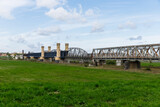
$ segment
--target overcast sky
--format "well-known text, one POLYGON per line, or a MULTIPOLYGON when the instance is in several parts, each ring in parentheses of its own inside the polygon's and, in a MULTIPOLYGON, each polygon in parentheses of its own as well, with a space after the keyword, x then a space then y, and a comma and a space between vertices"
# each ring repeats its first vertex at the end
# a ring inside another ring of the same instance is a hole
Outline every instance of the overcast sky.
POLYGON ((52 49, 56 47, 57 42, 61 43, 62 50, 64 48, 64 44, 69 43, 71 47, 79 47, 84 49, 90 53, 93 48, 110 47, 128 45, 148 44, 155 43, 160 43, 160 0, 0 0, 0 52, 19 52, 22 50, 35 52, 40 51, 40 48, 43 44, 47 50, 47 46, 52 46, 52 49))

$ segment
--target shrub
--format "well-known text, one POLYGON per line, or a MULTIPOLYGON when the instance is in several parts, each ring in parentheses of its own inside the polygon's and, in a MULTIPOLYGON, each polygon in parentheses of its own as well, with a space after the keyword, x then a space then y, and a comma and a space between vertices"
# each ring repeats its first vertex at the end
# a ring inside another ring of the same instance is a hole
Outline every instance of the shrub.
POLYGON ((107 60, 106 63, 108 65, 116 65, 116 61, 114 60, 107 60))
POLYGON ((149 66, 151 65, 147 66, 145 70, 150 71, 151 71, 151 66, 149 66))
POLYGON ((7 56, 0 56, 0 60, 11 60, 12 58, 13 57, 7 56))
POLYGON ((36 62, 38 60, 34 59, 30 59, 31 62, 36 62))
POLYGON ((89 65, 88 61, 87 63, 86 61, 84 64, 85 67, 88 67, 89 65))
POLYGON ((70 61, 70 63, 78 64, 80 62, 78 61, 70 61))
POLYGON ((14 59, 10 56, 8 56, 8 60, 12 60, 14 59))

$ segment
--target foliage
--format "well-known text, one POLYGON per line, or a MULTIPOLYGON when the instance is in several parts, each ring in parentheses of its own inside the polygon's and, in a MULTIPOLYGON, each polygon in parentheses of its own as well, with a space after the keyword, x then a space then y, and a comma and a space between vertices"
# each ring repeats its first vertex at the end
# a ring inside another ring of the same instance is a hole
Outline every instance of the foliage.
POLYGON ((76 61, 70 61, 70 63, 78 64, 80 62, 78 61, 74 60, 76 61))
POLYGON ((151 71, 151 66, 146 66, 146 70, 151 71))
POLYGON ((89 66, 89 62, 84 62, 84 67, 88 67, 89 66))
POLYGON ((106 60, 106 64, 109 65, 116 65, 116 61, 114 60, 106 60))
POLYGON ((0 56, 0 60, 11 60, 14 59, 10 56, 0 56))

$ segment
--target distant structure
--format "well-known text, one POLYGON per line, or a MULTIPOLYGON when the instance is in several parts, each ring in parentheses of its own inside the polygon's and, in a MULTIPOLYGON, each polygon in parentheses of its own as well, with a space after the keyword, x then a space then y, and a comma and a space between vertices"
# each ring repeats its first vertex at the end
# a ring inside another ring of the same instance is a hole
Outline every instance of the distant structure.
POLYGON ((160 44, 148 44, 146 45, 139 45, 127 46, 113 47, 105 48, 101 48, 93 49, 92 56, 92 58, 96 64, 97 63, 101 64, 103 63, 107 60, 116 60, 117 64, 117 66, 124 65, 125 69, 134 68, 140 68, 140 61, 149 60, 147 61, 160 60, 160 44))
POLYGON ((7 56, 7 53, 0 53, 0 56, 7 56))
POLYGON ((61 50, 60 47, 60 43, 57 43, 57 49, 55 50, 51 50, 51 46, 48 46, 48 50, 46 51, 44 50, 44 46, 41 47, 41 52, 37 53, 32 53, 24 54, 24 59, 35 59, 43 61, 53 61, 57 62, 64 61, 70 62, 71 61, 90 62, 91 62, 96 65, 101 65, 107 62, 105 61, 108 60, 116 60, 116 64, 117 66, 121 66, 124 65, 124 68, 127 69, 131 68, 136 69, 137 69, 141 68, 140 61, 148 60, 149 61, 153 60, 158 61, 160 60, 160 44, 155 44, 141 45, 125 46, 117 47, 101 48, 93 49, 92 53, 90 54, 89 54, 84 50, 80 48, 74 47, 69 48, 69 44, 67 42, 65 45, 65 50, 61 50))
POLYGON ((46 51, 44 50, 44 46, 41 46, 41 52, 37 53, 32 53, 24 54, 24 59, 31 59, 34 60, 32 59, 43 61, 51 61, 49 62, 53 61, 60 62, 61 60, 65 60, 63 59, 67 56, 68 52, 68 49, 69 45, 67 42, 65 45, 65 50, 61 50, 60 47, 60 43, 57 43, 57 49, 55 50, 51 50, 51 46, 48 46, 48 50, 46 51))

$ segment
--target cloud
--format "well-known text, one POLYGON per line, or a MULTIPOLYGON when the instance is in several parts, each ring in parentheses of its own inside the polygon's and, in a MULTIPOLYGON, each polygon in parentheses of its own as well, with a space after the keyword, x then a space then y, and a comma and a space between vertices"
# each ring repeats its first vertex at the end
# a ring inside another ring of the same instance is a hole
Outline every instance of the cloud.
POLYGON ((68 0, 0 0, 0 17, 7 19, 14 19, 14 15, 13 17, 12 12, 17 8, 31 5, 31 4, 35 3, 36 6, 40 8, 43 7, 48 8, 49 10, 49 11, 45 13, 48 16, 57 20, 69 22, 77 21, 82 22, 86 22, 86 20, 85 16, 93 16, 94 14, 93 10, 92 9, 88 9, 87 11, 83 13, 82 7, 80 3, 79 7, 79 11, 77 11, 78 9, 76 8, 70 9, 68 5, 66 5, 67 1, 68 0), (65 7, 67 8, 64 8, 65 7))
POLYGON ((94 11, 92 9, 88 9, 85 13, 86 16, 94 16, 94 11))
POLYGON ((40 28, 34 31, 21 34, 15 35, 9 38, 9 39, 12 43, 21 45, 26 46, 31 50, 38 50, 38 48, 39 48, 41 44, 38 42, 43 41, 44 43, 44 39, 46 39, 45 35, 46 36, 50 36, 56 33, 62 32, 60 31, 62 30, 58 27, 49 27, 45 28, 40 28), (38 44, 35 44, 36 43, 38 44))
POLYGON ((99 32, 103 32, 104 30, 104 25, 100 23, 96 22, 95 22, 92 27, 91 33, 92 31, 92 33, 99 32))
POLYGON ((35 35, 45 36, 49 36, 56 33, 60 33, 62 30, 61 31, 60 27, 50 27, 46 28, 40 28, 37 30, 33 32, 37 34, 35 35))
POLYGON ((49 11, 45 12, 46 15, 50 17, 59 21, 70 22, 68 23, 77 22, 82 22, 82 23, 86 22, 86 16, 92 16, 94 15, 94 11, 92 9, 88 9, 87 11, 83 13, 83 9, 81 4, 79 4, 79 8, 78 9, 76 8, 71 8, 66 4, 67 2, 67 0, 36 0, 36 3, 37 7, 44 7, 49 9, 49 11))
POLYGON ((69 22, 72 21, 77 21, 84 22, 87 20, 82 16, 81 12, 77 12, 77 11, 74 7, 74 9, 69 11, 65 9, 63 7, 59 7, 55 9, 50 9, 50 11, 45 14, 57 20, 69 22))
POLYGON ((33 31, 24 33, 17 36, 13 38, 12 39, 12 40, 17 41, 17 42, 21 40, 21 42, 23 38, 28 38, 33 37, 31 38, 35 37, 36 38, 40 37, 51 36, 58 33, 62 32, 61 28, 59 27, 54 27, 50 26, 52 27, 40 28, 39 28, 33 31))
POLYGON ((117 28, 122 29, 136 29, 137 27, 137 25, 133 22, 131 21, 129 21, 124 24, 119 25, 119 27, 117 28))
POLYGON ((39 50, 42 45, 43 44, 38 43, 36 44, 28 43, 27 46, 30 50, 35 51, 39 50))
POLYGON ((22 34, 24 38, 31 37, 39 37, 42 36, 40 37, 46 36, 50 36, 54 34, 56 34, 61 32, 63 31, 59 28, 61 27, 54 27, 50 26, 52 27, 40 28, 38 28, 38 29, 31 32, 26 33, 22 34))
POLYGON ((40 47, 40 46, 44 45, 39 42, 35 41, 35 38, 38 39, 39 39, 38 34, 37 37, 35 37, 35 33, 33 32, 29 32, 31 33, 27 33, 16 35, 15 35, 12 37, 7 38, 13 43, 14 43, 15 46, 20 48, 21 49, 25 49, 29 51, 38 51, 40 47))
POLYGON ((133 37, 129 38, 130 41, 141 40, 142 40, 142 36, 136 36, 138 37, 133 37))
POLYGON ((19 35, 15 37, 11 37, 10 40, 10 41, 22 44, 27 43, 26 39, 25 38, 26 35, 22 34, 19 35))
POLYGON ((7 19, 12 19, 15 17, 11 14, 14 9, 24 6, 30 5, 32 1, 30 0, 0 0, 0 17, 7 19))
POLYGON ((64 5, 66 2, 66 0, 36 0, 36 3, 37 7, 43 7, 50 8, 48 9, 54 8, 60 5, 64 5))
POLYGON ((0 35, 4 35, 9 34, 9 32, 0 32, 0 35))

